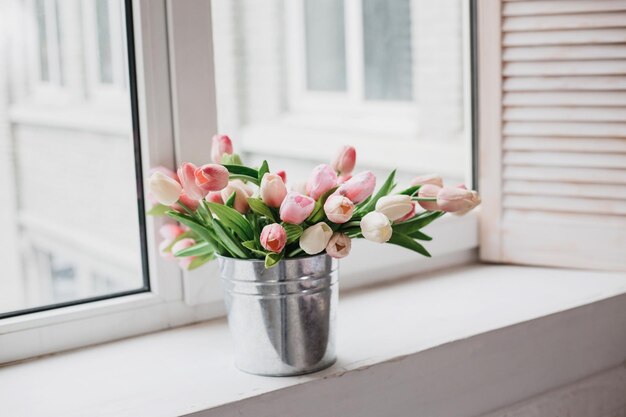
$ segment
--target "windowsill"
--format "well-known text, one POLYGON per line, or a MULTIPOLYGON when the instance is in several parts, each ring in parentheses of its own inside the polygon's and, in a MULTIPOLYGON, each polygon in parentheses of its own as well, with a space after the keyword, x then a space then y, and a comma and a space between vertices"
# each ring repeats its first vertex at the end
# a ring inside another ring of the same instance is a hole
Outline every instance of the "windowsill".
POLYGON ((0 371, 0 390, 3 413, 13 416, 54 415, 171 416, 192 413, 199 415, 253 415, 258 417, 276 415, 382 415, 392 401, 395 410, 421 410, 423 415, 457 415, 463 409, 465 415, 479 415, 620 364, 626 357, 626 275, 617 273, 509 266, 472 265, 438 272, 370 290, 366 289, 347 294, 340 301, 338 337, 338 362, 327 370, 306 376, 287 378, 258 377, 237 371, 232 364, 230 337, 223 319, 142 336, 4 367, 0 371))

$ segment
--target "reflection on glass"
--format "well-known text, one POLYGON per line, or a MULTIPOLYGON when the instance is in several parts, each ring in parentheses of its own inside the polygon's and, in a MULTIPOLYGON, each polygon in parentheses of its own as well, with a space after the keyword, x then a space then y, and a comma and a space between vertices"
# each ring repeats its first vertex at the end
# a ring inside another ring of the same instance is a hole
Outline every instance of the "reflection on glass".
MULTIPOLYGON (((59 97, 38 94, 38 80, 30 80, 25 89, 21 86, 22 75, 36 73, 38 68, 49 67, 48 77, 53 80, 63 69, 54 70, 50 57, 51 45, 58 42, 55 19, 59 18, 63 30, 95 37, 97 29, 100 42, 100 58, 110 67, 111 45, 119 45, 119 51, 112 51, 122 57, 126 54, 124 42, 111 43, 109 38, 124 38, 121 25, 108 25, 108 17, 98 20, 106 30, 86 25, 81 2, 62 3, 63 14, 47 18, 46 12, 56 10, 51 0, 37 0, 34 8, 28 8, 29 2, 18 2, 9 19, 24 16, 33 22, 29 25, 13 26, 7 47, 0 50, 0 62, 7 62, 9 57, 23 57, 6 70, 0 69, 0 229, 0 317, 19 311, 143 288, 133 141, 129 88, 124 86, 123 93, 109 98, 108 106, 102 106, 102 97, 96 101, 82 83, 67 83, 59 97), (17 54, 24 44, 31 54, 17 54), (19 109, 21 117, 13 119, 14 109, 19 109)), ((81 40, 68 38, 76 52, 57 63, 82 71, 95 67, 98 54, 88 50, 81 40)), ((123 9, 121 0, 97 1, 99 13, 118 1, 117 10, 123 9)), ((105 79, 112 76, 110 68, 102 73, 105 79)), ((75 73, 80 78, 86 78, 86 74, 75 73)))
POLYGON ((364 78, 365 98, 373 100, 412 100, 412 74, 411 25, 410 0, 363 0, 364 60, 364 78))
POLYGON ((109 15, 109 0, 96 0, 97 29, 98 37, 99 67, 100 81, 104 83, 113 83, 112 53, 111 52, 111 39, 109 15))
POLYGON ((344 16, 344 0, 305 0, 305 21, 307 89, 317 91, 346 91, 346 75, 345 31, 344 16))

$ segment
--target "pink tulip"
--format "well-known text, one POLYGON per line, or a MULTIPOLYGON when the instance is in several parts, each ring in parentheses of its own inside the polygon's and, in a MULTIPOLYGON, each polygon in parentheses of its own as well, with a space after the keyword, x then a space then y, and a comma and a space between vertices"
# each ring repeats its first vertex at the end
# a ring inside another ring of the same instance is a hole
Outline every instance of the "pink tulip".
POLYGON ((340 186, 336 192, 336 194, 345 196, 355 204, 357 204, 363 201, 373 193, 376 183, 376 179, 373 173, 369 171, 364 171, 353 177, 340 186))
POLYGON ((171 250, 165 250, 172 244, 173 240, 169 239, 165 239, 160 243, 158 248, 159 250, 160 255, 165 259, 169 260, 173 260, 175 258, 171 250))
POLYGON ((413 209, 404 216, 401 218, 395 221, 394 223, 398 223, 403 222, 409 220, 415 216, 416 212, 416 203, 414 202, 412 202, 413 209))
POLYGON ((262 247, 268 251, 276 253, 280 253, 283 249, 285 247, 287 238, 285 229, 281 225, 276 223, 271 223, 273 224, 266 225, 262 230, 260 237, 260 242, 262 247))
POLYGON ((342 258, 346 256, 350 253, 351 247, 351 239, 347 235, 337 232, 335 232, 330 239, 327 245, 326 249, 326 253, 330 256, 338 259, 342 258))
POLYGON ((326 164, 321 164, 314 168, 307 182, 306 187, 307 193, 312 199, 316 200, 323 194, 337 186, 337 175, 335 171, 326 164))
POLYGON ((338 176, 337 184, 340 185, 346 182, 352 178, 352 175, 340 175, 342 176, 338 176))
POLYGON ((336 156, 332 163, 332 167, 335 171, 341 175, 349 175, 353 170, 355 166, 356 160, 356 151, 354 147, 350 146, 343 146, 339 151, 336 156))
POLYGON ((459 188, 443 187, 437 195, 437 204, 440 210, 454 213, 460 215, 467 213, 475 207, 480 204, 481 200, 476 191, 459 188))
POLYGON ((416 177, 411 181, 411 185, 413 186, 418 185, 424 185, 428 184, 435 185, 441 187, 443 187, 443 181, 441 177, 436 174, 426 174, 428 175, 424 175, 416 177))
POLYGON ((221 198, 225 203, 231 195, 235 192, 234 209, 243 214, 247 213, 250 209, 249 205, 247 200, 252 194, 242 182, 236 181, 231 181, 225 188, 221 190, 221 198))
POLYGON ((206 192, 211 191, 218 191, 223 189, 228 184, 229 174, 228 170, 224 166, 216 164, 206 164, 199 168, 194 172, 196 185, 206 192))
POLYGON ((197 168, 194 164, 190 163, 183 163, 178 170, 178 177, 185 193, 188 197, 195 200, 199 200, 205 197, 208 191, 203 189, 196 184, 195 175, 197 168))
MULTIPOLYGON (((179 201, 192 211, 196 211, 199 206, 199 201, 191 198, 183 191, 179 197, 179 201)), ((175 210, 182 213, 187 213, 187 210, 177 203, 176 203, 169 207, 175 210)))
POLYGON ((222 199, 221 192, 215 191, 211 191, 213 192, 209 192, 206 196, 205 199, 207 202, 211 202, 219 204, 224 204, 224 200, 222 199))
POLYGON ((326 201, 324 205, 324 210, 328 219, 332 222, 339 224, 345 223, 350 220, 354 212, 355 206, 347 197, 340 195, 331 195, 326 201))
MULTIPOLYGON (((420 188, 418 193, 418 197, 427 198, 435 198, 438 194, 441 189, 439 186, 431 184, 425 184, 420 188)), ((426 210, 431 211, 435 211, 439 210, 437 202, 431 201, 418 201, 419 205, 426 210)))
POLYGON ((276 172, 276 176, 277 174, 282 179, 285 184, 287 183, 287 178, 286 171, 282 170, 280 170, 276 172))
POLYGON ((262 179, 260 187, 260 196, 263 202, 270 207, 279 207, 287 194, 287 189, 281 177, 277 174, 265 173, 262 179))
POLYGON ((185 232, 181 226, 177 224, 168 223, 161 226, 159 230, 159 233, 163 239, 172 240, 179 236, 181 234, 185 232))
POLYGON ((227 135, 223 135, 215 134, 212 139, 211 158, 214 163, 218 164, 222 164, 222 158, 224 154, 233 154, 233 147, 231 139, 227 135))
MULTIPOLYGON (((195 245, 196 243, 194 239, 188 238, 184 238, 175 243, 172 247, 171 251, 174 257, 177 252, 195 245)), ((191 263, 195 258, 195 256, 191 256, 187 257, 177 257, 180 267, 184 269, 188 269, 191 263)))
POLYGON ((456 187, 458 188, 467 190, 467 186, 466 185, 461 183, 462 184, 458 184, 456 187))
POLYGON ((292 191, 287 194, 280 207, 280 217, 283 222, 293 224, 299 224, 305 221, 312 212, 315 206, 315 202, 312 198, 292 191))

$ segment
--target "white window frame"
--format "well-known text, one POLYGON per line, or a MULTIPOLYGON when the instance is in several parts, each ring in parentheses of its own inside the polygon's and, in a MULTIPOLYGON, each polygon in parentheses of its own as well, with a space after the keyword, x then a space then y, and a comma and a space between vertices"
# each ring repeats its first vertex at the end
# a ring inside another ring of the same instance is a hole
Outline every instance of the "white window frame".
MULTIPOLYGON (((161 165, 172 167, 182 161, 203 162, 210 153, 210 136, 217 128, 211 18, 211 3, 204 0, 132 0, 140 129, 144 179, 150 167, 161 165)), ((191 273, 181 273, 176 263, 163 259, 158 253, 158 229, 164 220, 147 217, 148 251, 151 291, 8 318, 0 321, 0 364, 173 327, 224 315, 224 309, 215 261, 191 273)), ((477 245, 477 216, 470 215, 465 217, 447 216, 428 230, 437 238, 428 246, 435 258, 425 259, 405 250, 387 245, 383 247, 367 242, 359 242, 353 255, 342 262, 342 289, 380 282, 424 270, 468 262, 474 259, 477 245)))

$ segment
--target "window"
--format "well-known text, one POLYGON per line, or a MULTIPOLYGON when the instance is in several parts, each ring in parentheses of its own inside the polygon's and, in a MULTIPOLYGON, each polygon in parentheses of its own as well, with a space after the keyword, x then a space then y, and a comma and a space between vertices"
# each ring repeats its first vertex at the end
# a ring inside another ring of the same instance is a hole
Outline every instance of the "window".
POLYGON ((61 85, 64 83, 63 76, 62 57, 61 26, 59 19, 59 4, 58 0, 35 0, 34 5, 34 17, 36 29, 36 34, 32 34, 36 39, 37 49, 38 65, 32 69, 38 72, 38 77, 41 82, 61 85))

